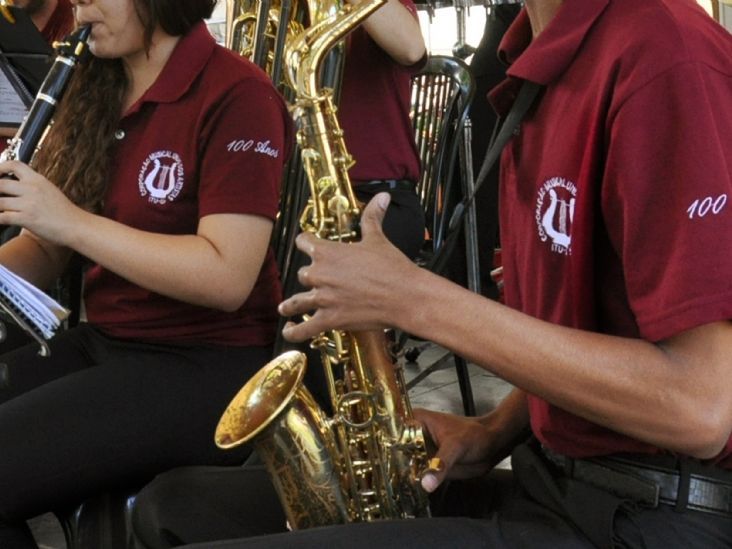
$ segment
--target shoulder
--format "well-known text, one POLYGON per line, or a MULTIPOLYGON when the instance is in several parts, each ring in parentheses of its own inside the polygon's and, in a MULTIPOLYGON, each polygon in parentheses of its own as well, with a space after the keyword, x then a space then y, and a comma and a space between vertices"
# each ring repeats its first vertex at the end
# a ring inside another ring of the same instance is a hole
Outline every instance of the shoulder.
POLYGON ((598 32, 604 41, 603 48, 610 54, 634 67, 653 67, 658 74, 683 63, 700 63, 728 73, 732 72, 732 35, 711 18, 695 0, 611 0, 606 12, 599 22, 598 32))
POLYGON ((716 22, 693 0, 610 0, 603 14, 597 21, 585 45, 586 58, 598 81, 611 84, 613 91, 612 101, 617 109, 641 91, 648 90, 648 94, 663 93, 663 88, 673 82, 695 80, 703 87, 732 88, 732 36, 716 22))
POLYGON ((229 82, 233 83, 237 82, 246 81, 258 82, 273 87, 270 79, 266 73, 260 68, 249 60, 226 48, 217 44, 214 48, 205 72, 207 77, 216 79, 222 82, 229 82))
POLYGON ((250 110, 249 102, 252 108, 263 101, 273 102, 281 112, 286 113, 286 105, 281 95, 274 86, 268 75, 259 67, 247 59, 221 46, 216 45, 206 66, 202 72, 199 87, 202 93, 208 96, 207 103, 220 106, 235 105, 243 106, 250 110))

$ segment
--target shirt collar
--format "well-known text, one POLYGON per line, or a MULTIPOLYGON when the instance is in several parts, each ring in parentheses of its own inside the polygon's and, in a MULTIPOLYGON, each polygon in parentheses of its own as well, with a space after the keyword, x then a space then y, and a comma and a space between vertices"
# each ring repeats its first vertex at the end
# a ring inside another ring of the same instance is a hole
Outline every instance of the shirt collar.
POLYGON ((524 8, 506 32, 499 47, 499 57, 510 64, 506 75, 546 85, 560 77, 573 60, 587 33, 611 0, 565 0, 547 27, 533 40, 528 16, 524 8))
POLYGON ((214 50, 215 40, 208 31, 205 22, 201 21, 193 26, 190 31, 179 40, 163 69, 153 84, 127 114, 137 111, 144 102, 160 103, 171 103, 177 101, 187 92, 210 58, 214 50))

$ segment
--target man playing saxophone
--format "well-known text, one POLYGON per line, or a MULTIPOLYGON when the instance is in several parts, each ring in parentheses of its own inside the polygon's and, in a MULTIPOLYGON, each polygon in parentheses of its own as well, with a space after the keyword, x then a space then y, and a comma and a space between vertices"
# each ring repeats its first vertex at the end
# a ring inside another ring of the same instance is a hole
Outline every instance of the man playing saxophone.
POLYGON ((443 468, 422 478, 435 503, 449 502, 446 512, 460 516, 339 526, 193 546, 197 548, 330 547, 651 548, 723 548, 732 546, 732 510, 729 496, 732 485, 732 368, 732 255, 722 252, 732 240, 732 174, 728 150, 732 135, 732 37, 691 0, 526 0, 525 8, 507 32, 499 52, 510 65, 507 80, 492 92, 493 104, 504 114, 523 79, 545 86, 503 153, 500 193, 506 306, 484 298, 419 268, 389 244, 380 227, 389 196, 378 194, 363 213, 361 242, 346 246, 301 235, 297 245, 313 259, 298 275, 309 290, 284 301, 279 311, 286 316, 317 310, 307 321, 287 326, 284 335, 292 341, 304 341, 326 329, 363 330, 393 326, 442 345, 512 383, 516 388, 495 411, 476 419, 424 411, 419 415, 436 442, 443 468), (500 494, 486 490, 484 473, 510 452, 515 485, 500 494), (564 218, 547 215, 552 195, 573 205, 564 218))

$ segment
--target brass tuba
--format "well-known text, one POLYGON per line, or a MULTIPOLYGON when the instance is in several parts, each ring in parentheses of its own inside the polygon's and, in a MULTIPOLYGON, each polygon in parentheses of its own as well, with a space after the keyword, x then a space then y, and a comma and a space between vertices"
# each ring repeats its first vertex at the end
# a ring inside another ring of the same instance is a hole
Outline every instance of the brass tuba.
MULTIPOLYGON (((420 484, 420 476, 427 467, 427 453, 421 428, 413 418, 400 368, 396 368, 388 354, 383 332, 346 332, 336 330, 318 335, 310 344, 319 350, 328 383, 333 416, 327 417, 302 383, 305 367, 305 355, 292 351, 273 359, 240 390, 223 414, 215 433, 215 443, 222 448, 231 448, 251 440, 269 470, 291 527, 296 529, 347 522, 430 516, 427 497, 420 484)), ((361 206, 353 194, 347 169, 354 163, 345 146, 330 88, 318 88, 321 63, 331 48, 387 0, 367 0, 355 6, 346 5, 337 16, 313 26, 289 43, 286 54, 286 74, 297 96, 292 113, 298 124, 297 136, 310 189, 310 198, 300 220, 301 228, 323 239, 351 242, 358 239, 357 225, 361 206)))
POLYGON ((226 47, 249 59, 266 71, 278 87, 282 79, 284 51, 287 43, 292 37, 300 35, 304 30, 306 25, 314 25, 335 15, 340 8, 341 0, 226 0, 226 20, 225 43, 226 47))

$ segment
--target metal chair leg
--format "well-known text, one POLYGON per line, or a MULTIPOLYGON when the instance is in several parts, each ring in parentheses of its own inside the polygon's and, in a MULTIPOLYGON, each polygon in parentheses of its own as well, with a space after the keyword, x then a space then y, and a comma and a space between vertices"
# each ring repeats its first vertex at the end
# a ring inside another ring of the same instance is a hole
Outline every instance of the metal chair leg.
POLYGON ((465 415, 468 416, 476 416, 476 411, 475 404, 469 374, 467 363, 463 358, 456 355, 454 355, 457 376, 465 415))

